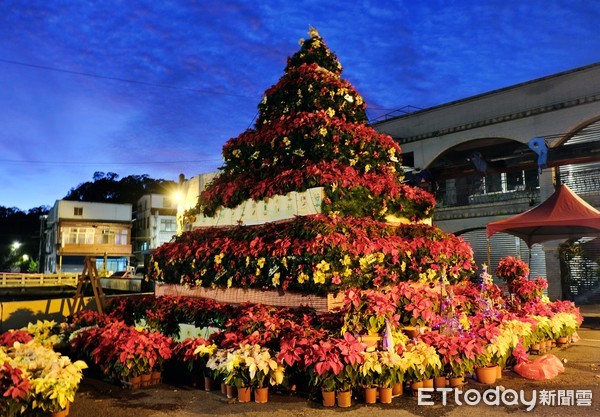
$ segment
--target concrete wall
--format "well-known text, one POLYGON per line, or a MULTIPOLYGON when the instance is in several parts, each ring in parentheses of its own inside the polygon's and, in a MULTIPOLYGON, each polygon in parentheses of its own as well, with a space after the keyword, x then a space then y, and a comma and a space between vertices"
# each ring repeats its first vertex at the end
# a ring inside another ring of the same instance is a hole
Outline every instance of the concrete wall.
POLYGON ((555 146, 563 141, 569 134, 600 117, 600 63, 581 68, 442 105, 373 124, 374 129, 391 136, 400 142, 403 153, 414 152, 414 166, 423 170, 445 151, 459 144, 483 138, 504 138, 526 143, 534 137, 546 137, 550 146, 555 146))
MULTIPOLYGON (((27 326, 28 323, 40 320, 54 320, 58 322, 63 322, 69 314, 69 304, 73 300, 70 298, 64 299, 33 300, 0 302, 0 331, 4 332, 11 329, 18 329, 27 326)), ((95 309, 95 301, 91 298, 85 298, 84 301, 85 308, 90 308, 95 309)))

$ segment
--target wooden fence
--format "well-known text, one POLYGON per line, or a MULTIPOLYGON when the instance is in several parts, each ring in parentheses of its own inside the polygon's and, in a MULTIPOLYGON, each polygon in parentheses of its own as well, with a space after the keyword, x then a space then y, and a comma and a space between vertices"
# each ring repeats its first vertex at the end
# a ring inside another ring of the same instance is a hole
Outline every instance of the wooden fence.
POLYGON ((22 273, 14 273, 0 272, 0 288, 5 287, 42 287, 71 286, 76 287, 78 280, 78 273, 45 274, 39 273, 30 274, 22 273))

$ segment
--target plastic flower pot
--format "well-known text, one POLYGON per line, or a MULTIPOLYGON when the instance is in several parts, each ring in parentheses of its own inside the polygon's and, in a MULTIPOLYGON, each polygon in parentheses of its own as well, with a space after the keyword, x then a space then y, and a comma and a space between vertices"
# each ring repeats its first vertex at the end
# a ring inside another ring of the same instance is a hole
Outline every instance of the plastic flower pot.
POLYGON ((268 387, 263 387, 259 388, 256 388, 254 392, 255 400, 256 403, 264 403, 268 402, 268 387))
POLYGON ((161 381, 162 374, 161 371, 153 371, 151 374, 151 385, 156 385, 160 383, 161 381))
POLYGON ((454 377, 450 377, 449 380, 449 385, 451 388, 455 388, 464 385, 464 376, 458 376, 454 377))
POLYGON ((204 379, 204 387, 205 391, 211 391, 212 389, 212 379, 209 377, 205 376, 204 379))
POLYGON ((390 387, 380 387, 379 390, 379 398, 380 402, 384 404, 388 404, 392 402, 392 396, 393 398, 392 392, 392 388, 390 387))
POLYGON ((415 382, 412 382, 411 385, 411 391, 413 396, 417 396, 418 394, 418 389, 423 388, 423 381, 419 381, 415 382))
POLYGON ((239 387, 237 390, 237 394, 238 402, 244 403, 249 402, 250 402, 251 398, 251 391, 249 387, 239 387))
POLYGON ((351 406, 351 391, 339 391, 337 394, 337 405, 342 408, 346 408, 351 406))
POLYGON ((141 386, 141 376, 137 375, 139 376, 130 377, 129 380, 130 385, 131 383, 131 388, 134 389, 139 389, 141 386))
POLYGON ((475 370, 478 382, 488 385, 494 384, 496 381, 497 366, 489 366, 487 367, 477 367, 475 370))
POLYGON ((151 373, 146 373, 148 374, 142 374, 141 377, 141 385, 142 387, 146 387, 150 386, 152 375, 151 377, 151 373))
POLYGON ((376 403, 377 397, 377 388, 375 387, 365 387, 364 390, 364 402, 367 404, 372 404, 376 403))
POLYGON ((448 382, 446 376, 439 376, 434 378, 434 388, 445 388, 448 382))
POLYGON ((399 396, 403 394, 404 389, 402 381, 397 383, 395 383, 392 387, 392 395, 395 396, 399 396))
POLYGON ((322 390, 323 406, 328 407, 334 407, 335 405, 335 392, 333 391, 326 391, 322 390))

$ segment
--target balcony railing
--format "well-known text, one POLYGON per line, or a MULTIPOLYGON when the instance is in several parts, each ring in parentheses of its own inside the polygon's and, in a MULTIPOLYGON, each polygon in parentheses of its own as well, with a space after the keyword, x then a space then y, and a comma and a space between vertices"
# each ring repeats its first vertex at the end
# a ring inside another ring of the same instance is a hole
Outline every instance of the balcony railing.
POLYGON ((37 274, 15 273, 0 273, 0 287, 47 287, 70 286, 76 287, 78 282, 78 274, 37 274))
POLYGON ((455 207, 475 205, 486 204, 525 202, 532 206, 540 202, 540 193, 539 188, 529 189, 516 189, 512 190, 488 192, 474 191, 472 187, 465 186, 465 187, 450 187, 438 190, 435 194, 438 209, 449 207, 455 207))

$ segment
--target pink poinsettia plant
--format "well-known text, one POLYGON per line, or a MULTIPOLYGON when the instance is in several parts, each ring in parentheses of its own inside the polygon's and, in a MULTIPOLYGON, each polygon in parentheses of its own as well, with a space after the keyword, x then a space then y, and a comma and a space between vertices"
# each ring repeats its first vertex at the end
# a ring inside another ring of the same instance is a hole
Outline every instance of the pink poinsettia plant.
POLYGON ((209 376, 210 372, 207 372, 206 365, 211 356, 216 352, 217 346, 213 343, 201 337, 199 337, 186 339, 177 344, 173 350, 173 356, 181 362, 186 365, 188 370, 191 374, 204 375, 209 376))
POLYGON ((0 411, 3 416, 18 416, 25 409, 28 396, 30 395, 31 387, 30 381, 26 374, 18 367, 12 365, 7 361, 0 360, 0 394, 2 398, 0 401, 0 411))
POLYGON ((358 369, 363 360, 362 352, 364 351, 364 346, 353 336, 349 333, 345 333, 343 338, 332 338, 318 341, 318 343, 312 346, 312 353, 314 356, 314 360, 309 366, 309 372, 311 376, 311 383, 315 386, 319 386, 325 391, 347 391, 357 385, 358 377, 358 369))
POLYGON ((106 375, 122 380, 161 369, 165 361, 171 357, 173 344, 172 339, 157 332, 150 332, 136 329, 121 322, 113 322, 103 328, 92 328, 79 333, 71 340, 72 350, 86 353, 88 359, 100 367, 106 375))
POLYGON ((516 279, 526 279, 529 274, 529 265, 524 261, 515 257, 509 256, 501 259, 500 260, 497 267, 495 271, 495 275, 504 281, 509 285, 509 292, 511 282, 516 279))

